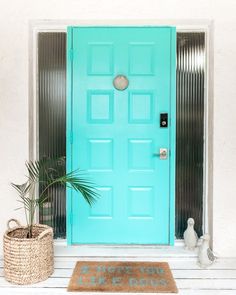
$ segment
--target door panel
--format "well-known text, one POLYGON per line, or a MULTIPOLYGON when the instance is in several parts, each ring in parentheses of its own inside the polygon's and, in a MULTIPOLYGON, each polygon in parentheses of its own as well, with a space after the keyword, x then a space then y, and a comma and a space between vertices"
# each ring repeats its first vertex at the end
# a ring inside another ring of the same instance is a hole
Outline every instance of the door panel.
POLYGON ((74 244, 79 243, 112 243, 169 244, 173 238, 173 218, 174 152, 174 121, 169 119, 168 127, 160 128, 160 113, 167 113, 174 119, 175 75, 175 45, 175 28, 141 27, 137 28, 133 27, 77 27, 69 29, 68 50, 68 98, 67 119, 68 135, 73 134, 73 140, 68 140, 67 151, 68 171, 80 168, 87 171, 96 185, 101 197, 91 209, 78 194, 68 190, 67 196, 68 212, 68 229, 69 241, 74 244), (113 79, 119 74, 123 74, 129 79, 129 87, 121 92, 113 87, 113 79), (168 152, 168 158, 162 161, 159 156, 154 156, 162 148, 166 148, 168 152))

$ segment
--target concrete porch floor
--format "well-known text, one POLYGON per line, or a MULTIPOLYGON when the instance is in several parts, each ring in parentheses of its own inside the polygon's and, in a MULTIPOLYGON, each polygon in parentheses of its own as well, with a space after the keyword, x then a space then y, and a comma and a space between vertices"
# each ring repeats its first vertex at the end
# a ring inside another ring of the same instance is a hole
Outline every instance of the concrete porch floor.
MULTIPOLYGON (((19 286, 13 285, 5 281, 3 274, 3 260, 0 261, 0 294, 67 294, 66 289, 75 264, 79 260, 88 260, 97 261, 101 260, 146 261, 164 261, 168 262, 175 278, 180 295, 236 295, 236 258, 218 258, 216 263, 208 269, 201 269, 197 264, 197 252, 190 252, 184 249, 181 245, 173 247, 163 246, 100 246, 96 245, 66 246, 63 242, 56 243, 55 248, 55 271, 51 277, 47 280, 30 286, 19 286)), ((100 293, 88 293, 98 295, 100 293)), ((114 293, 105 293, 108 294, 116 294, 114 293)))

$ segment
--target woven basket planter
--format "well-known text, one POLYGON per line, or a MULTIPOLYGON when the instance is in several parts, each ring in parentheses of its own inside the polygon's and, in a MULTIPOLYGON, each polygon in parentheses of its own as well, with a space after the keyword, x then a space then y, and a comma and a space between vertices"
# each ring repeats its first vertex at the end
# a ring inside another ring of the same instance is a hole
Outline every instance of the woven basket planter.
POLYGON ((12 219, 8 221, 8 230, 5 232, 3 244, 4 250, 4 271, 5 279, 11 283, 23 285, 26 284, 31 284, 45 280, 53 273, 54 269, 53 237, 53 232, 52 228, 46 225, 36 224, 33 227, 33 238, 26 238, 27 232, 27 227, 20 225, 19 221, 12 219), (17 226, 10 228, 10 222, 14 221, 17 225, 17 226))

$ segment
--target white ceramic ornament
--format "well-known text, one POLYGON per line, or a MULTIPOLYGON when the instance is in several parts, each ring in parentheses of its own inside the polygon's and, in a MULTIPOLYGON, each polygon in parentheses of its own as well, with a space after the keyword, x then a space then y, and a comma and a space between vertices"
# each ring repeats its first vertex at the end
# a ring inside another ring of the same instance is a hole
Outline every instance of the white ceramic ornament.
POLYGON ((198 259, 198 263, 200 267, 205 268, 206 268, 215 262, 216 258, 213 253, 209 246, 210 236, 209 234, 205 234, 200 238, 202 239, 202 243, 199 248, 198 259))
POLYGON ((184 238, 185 248, 189 250, 194 250, 196 248, 198 240, 198 236, 194 229, 194 223, 195 223, 193 218, 189 218, 187 222, 187 228, 184 233, 184 238))

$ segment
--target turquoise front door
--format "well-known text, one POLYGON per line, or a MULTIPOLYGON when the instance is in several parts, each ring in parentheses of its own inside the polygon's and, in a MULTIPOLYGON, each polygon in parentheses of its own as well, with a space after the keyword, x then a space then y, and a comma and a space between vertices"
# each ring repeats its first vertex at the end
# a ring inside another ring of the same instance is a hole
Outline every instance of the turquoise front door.
POLYGON ((68 90, 67 117, 67 168, 68 172, 79 168, 86 171, 95 184, 100 194, 100 198, 91 209, 75 191, 67 190, 67 235, 69 244, 173 244, 174 239, 175 143, 175 71, 176 33, 174 27, 68 27, 68 62, 67 66, 68 90), (114 87, 114 78, 122 74, 121 79, 117 78, 118 86, 114 87), (123 84, 128 81, 128 85, 123 84))

